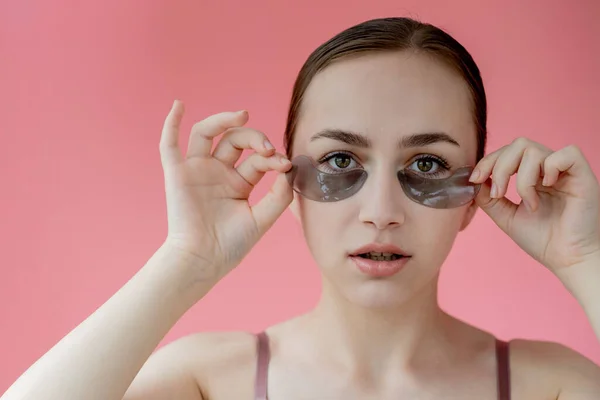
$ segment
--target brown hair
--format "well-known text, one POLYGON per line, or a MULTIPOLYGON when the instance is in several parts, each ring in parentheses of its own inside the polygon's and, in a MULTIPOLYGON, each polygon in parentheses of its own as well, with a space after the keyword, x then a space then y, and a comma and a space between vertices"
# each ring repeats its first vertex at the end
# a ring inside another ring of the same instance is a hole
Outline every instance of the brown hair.
POLYGON ((410 50, 428 53, 442 61, 464 78, 471 92, 473 104, 473 117, 477 133, 477 162, 484 156, 487 134, 487 104, 485 92, 479 69, 471 56, 463 46, 446 32, 430 24, 424 23, 408 18, 385 18, 369 20, 344 30, 317 48, 308 58, 301 69, 294 84, 284 137, 284 145, 287 156, 291 157, 293 141, 304 93, 315 75, 332 63, 346 57, 371 52, 410 50))

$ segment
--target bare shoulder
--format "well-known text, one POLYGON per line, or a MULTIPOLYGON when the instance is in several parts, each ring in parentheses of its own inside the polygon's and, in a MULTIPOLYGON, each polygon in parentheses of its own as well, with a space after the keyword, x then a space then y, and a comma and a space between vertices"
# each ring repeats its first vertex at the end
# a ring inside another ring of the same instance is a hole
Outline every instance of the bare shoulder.
POLYGON ((178 345, 183 357, 190 359, 189 367, 202 391, 204 400, 227 398, 244 398, 254 391, 254 380, 257 352, 255 335, 249 332, 239 331, 231 331, 227 332, 211 332, 194 334, 180 339, 178 345))
POLYGON ((170 398, 208 400, 230 396, 246 395, 253 390, 256 353, 256 338, 252 333, 240 331, 230 332, 203 332, 182 337, 158 349, 148 360, 129 389, 127 399, 139 399, 170 398), (228 388, 234 390, 229 393, 228 388))
POLYGON ((182 357, 191 357, 195 364, 199 366, 205 365, 209 365, 214 368, 221 366, 227 366, 231 363, 239 364, 242 361, 254 361, 256 353, 256 339, 255 335, 249 332, 241 331, 227 331, 223 332, 207 332, 197 333, 183 337, 166 346, 173 346, 173 352, 181 353, 182 357))
POLYGON ((513 387, 515 392, 534 394, 536 398, 545 398, 563 400, 583 400, 600 398, 600 367, 580 353, 561 344, 552 342, 517 339, 510 342, 511 375, 513 380, 513 387), (539 393, 541 388, 544 393, 539 393))

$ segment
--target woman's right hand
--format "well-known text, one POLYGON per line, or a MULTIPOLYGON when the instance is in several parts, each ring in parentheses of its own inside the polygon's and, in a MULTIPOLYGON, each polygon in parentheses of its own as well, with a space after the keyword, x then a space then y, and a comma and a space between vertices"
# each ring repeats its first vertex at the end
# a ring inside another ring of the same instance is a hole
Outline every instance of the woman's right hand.
POLYGON ((191 131, 187 153, 184 158, 179 147, 179 132, 185 106, 179 101, 175 101, 165 121, 160 143, 161 160, 164 172, 168 222, 168 234, 164 245, 174 249, 194 258, 201 264, 203 277, 219 279, 236 267, 253 246, 274 223, 292 201, 292 190, 285 178, 285 172, 291 168, 291 163, 282 155, 277 153, 264 134, 244 126, 248 120, 248 113, 244 111, 215 114, 195 124, 191 131), (267 172, 272 170, 280 173, 268 194, 257 204, 251 207, 247 200, 253 188, 267 172), (255 151, 245 160, 235 166, 245 148, 255 151), (219 134, 223 135, 213 149, 213 141, 219 134))

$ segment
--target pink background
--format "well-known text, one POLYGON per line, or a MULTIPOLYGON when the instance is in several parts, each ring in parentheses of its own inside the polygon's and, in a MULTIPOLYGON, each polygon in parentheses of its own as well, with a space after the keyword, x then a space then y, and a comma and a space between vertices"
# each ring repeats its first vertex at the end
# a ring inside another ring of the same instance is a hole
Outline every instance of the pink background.
MULTIPOLYGON (((309 53, 319 44, 346 27, 373 17, 411 15, 447 29, 472 52, 484 75, 490 103, 490 151, 519 136, 527 136, 557 149, 573 142, 583 148, 595 171, 600 173, 598 119, 600 55, 600 2, 596 1, 499 1, 305 1, 301 2, 261 1, 92 1, 0 1, 0 180, 3 184, 0 199, 0 393, 53 344, 97 308, 145 263, 166 236, 165 206, 158 143, 162 122, 174 98, 185 100, 187 111, 181 143, 186 144, 191 123, 214 112, 248 108, 252 126, 264 131, 279 145, 294 76, 309 53)), ((441 305, 453 314, 504 338, 521 337, 559 341, 600 362, 600 347, 582 311, 556 278, 529 258, 480 211, 471 227, 460 237, 442 272, 441 305)), ((241 265, 181 320, 162 343, 198 330, 260 329, 313 307, 319 292, 319 277, 292 216, 287 212, 241 265)), ((268 176, 258 189, 257 197, 264 193, 274 177, 268 176)))

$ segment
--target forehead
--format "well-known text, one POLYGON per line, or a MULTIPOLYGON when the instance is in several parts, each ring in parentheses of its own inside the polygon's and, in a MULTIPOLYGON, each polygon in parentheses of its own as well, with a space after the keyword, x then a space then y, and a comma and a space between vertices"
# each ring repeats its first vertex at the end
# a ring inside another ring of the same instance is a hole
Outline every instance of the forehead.
POLYGON ((316 75, 305 93, 298 122, 294 147, 304 149, 312 135, 324 129, 346 129, 369 136, 376 147, 378 143, 388 146, 390 140, 396 141, 400 136, 428 132, 445 132, 457 140, 463 149, 476 154, 476 131, 472 116, 471 96, 466 83, 458 74, 431 56, 412 52, 371 53, 342 60, 331 65, 316 75))

